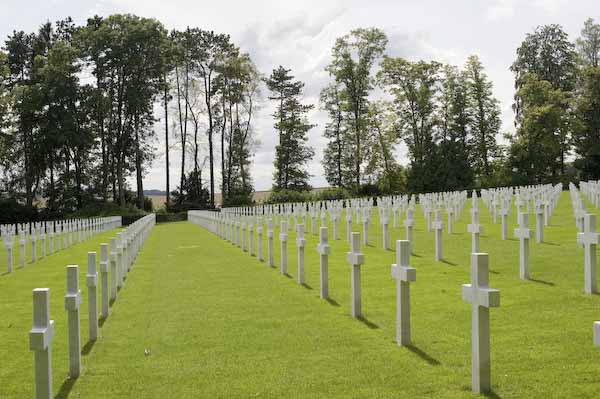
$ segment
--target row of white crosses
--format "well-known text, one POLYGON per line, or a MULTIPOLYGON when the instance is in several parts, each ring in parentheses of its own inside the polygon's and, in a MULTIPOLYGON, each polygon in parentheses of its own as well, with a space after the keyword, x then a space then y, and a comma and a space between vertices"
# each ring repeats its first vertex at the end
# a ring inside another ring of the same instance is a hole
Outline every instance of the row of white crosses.
MULTIPOLYGON (((239 216, 232 213, 205 211, 188 211, 188 220, 216 234, 220 237, 254 256, 254 236, 251 240, 245 235, 242 227, 249 220, 257 226, 256 230, 258 247, 257 254, 259 261, 264 262, 262 243, 263 241, 264 224, 266 224, 267 233, 267 266, 275 267, 273 252, 274 244, 274 238, 273 221, 270 217, 266 219, 266 223, 263 217, 258 217, 239 216), (251 247, 245 247, 248 240, 251 247)), ((360 268, 364 261, 364 256, 360 251, 360 233, 352 232, 350 250, 348 258, 351 268, 352 315, 357 318, 362 316, 361 303, 361 289, 360 268)), ((328 240, 328 227, 322 225, 319 230, 319 241, 315 249, 319 253, 320 283, 320 298, 329 299, 328 270, 328 258, 330 254, 330 246, 328 240)), ((305 264, 306 232, 304 224, 298 223, 296 227, 297 267, 297 284, 305 284, 305 264)), ((287 220, 280 220, 280 232, 279 236, 280 248, 280 259, 279 268, 282 275, 287 274, 288 260, 287 252, 288 234, 287 220)))
MULTIPOLYGON (((474 392, 489 392, 491 385, 489 316, 489 308, 499 306, 499 292, 488 287, 488 254, 474 253, 472 257, 472 283, 463 285, 462 293, 463 299, 471 303, 473 308, 472 315, 472 386, 474 392)), ((410 305, 410 283, 416 281, 416 270, 410 266, 411 243, 407 240, 397 240, 396 245, 396 263, 391 265, 391 275, 396 281, 397 300, 396 307, 396 339, 399 346, 411 346, 410 305)), ((355 318, 362 318, 361 266, 365 263, 365 256, 360 250, 361 240, 360 233, 351 231, 350 249, 347 255, 347 261, 350 266, 351 296, 351 315, 355 318)), ((188 220, 213 232, 237 246, 245 247, 239 242, 245 239, 235 227, 239 222, 230 223, 224 215, 209 211, 188 211, 188 220)), ((320 256, 320 297, 324 299, 328 298, 328 258, 330 251, 327 236, 327 227, 321 227, 319 243, 316 248, 320 256)), ((304 284, 304 251, 306 243, 303 224, 298 224, 297 229, 298 269, 298 284, 304 284)), ((285 274, 287 269, 286 246, 288 241, 286 223, 284 219, 281 223, 280 242, 282 243, 280 272, 285 274)), ((272 235, 272 222, 269 218, 266 226, 272 235)), ((259 244, 263 239, 259 233, 259 244)))
POLYGON ((0 225, 0 231, 7 254, 7 272, 12 273, 14 265, 14 248, 16 236, 19 236, 19 244, 20 266, 25 268, 28 238, 31 244, 31 264, 37 261, 62 249, 91 238, 92 236, 121 226, 122 220, 120 216, 111 217, 54 221, 34 222, 27 224, 0 225), (41 251, 38 257, 38 240, 41 251))
MULTIPOLYGON (((50 288, 35 288, 33 292, 33 326, 29 333, 30 350, 34 353, 35 399, 48 399, 53 397, 52 378, 52 342, 54 337, 55 325, 54 321, 50 319, 50 288)), ((67 270, 67 283, 65 299, 65 309, 67 313, 68 349, 69 353, 69 377, 73 379, 79 377, 82 371, 81 352, 81 341, 80 308, 82 301, 82 293, 79 287, 78 265, 68 265, 67 270)), ((130 225, 118 235, 121 237, 120 245, 113 251, 115 241, 111 239, 111 251, 110 264, 122 262, 111 269, 111 274, 115 275, 120 270, 129 270, 155 223, 155 214, 144 217, 130 225)), ((97 289, 98 275, 96 265, 96 252, 88 252, 88 261, 86 279, 86 284, 88 288, 88 333, 90 342, 97 340, 99 335, 97 289)), ((101 244, 100 276, 101 282, 101 317, 105 320, 109 313, 108 286, 108 244, 101 244)), ((116 289, 113 296, 116 298, 116 289)))

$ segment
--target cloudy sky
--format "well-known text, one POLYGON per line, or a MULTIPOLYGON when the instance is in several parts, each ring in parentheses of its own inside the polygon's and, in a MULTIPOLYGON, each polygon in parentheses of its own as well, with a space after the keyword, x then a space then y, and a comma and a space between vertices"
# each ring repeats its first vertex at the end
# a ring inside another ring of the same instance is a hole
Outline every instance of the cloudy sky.
MULTIPOLYGON (((504 130, 511 130, 513 82, 509 67, 514 58, 515 51, 527 32, 532 32, 539 24, 560 23, 573 40, 578 36, 584 20, 590 17, 600 21, 599 0, 423 0, 417 1, 395 0, 345 1, 333 0, 273 1, 232 0, 218 1, 196 0, 6 0, 0 0, 0 36, 4 38, 14 30, 34 31, 44 21, 61 19, 70 15, 79 25, 95 14, 106 16, 115 13, 130 13, 159 19, 168 29, 183 29, 188 26, 228 33, 243 52, 248 52, 262 73, 267 74, 280 64, 291 69, 297 78, 305 82, 305 102, 318 104, 318 92, 330 80, 323 68, 330 60, 331 48, 336 38, 357 27, 380 27, 389 37, 387 53, 392 56, 401 56, 413 60, 424 59, 462 65, 470 54, 478 54, 493 82, 496 97, 501 101, 504 130)), ((269 189, 272 181, 275 136, 271 120, 272 106, 265 100, 255 120, 255 130, 260 146, 256 149, 252 173, 257 190, 269 189)), ((325 119, 317 106, 310 116, 311 121, 319 125, 310 131, 310 143, 316 148, 316 156, 309 166, 313 175, 311 183, 317 187, 326 185, 320 164, 324 141, 321 137, 325 119)), ((158 157, 146 174, 144 185, 146 189, 164 189, 164 151, 162 142, 157 141, 158 157)), ((171 157, 171 181, 178 182, 180 165, 174 153, 171 157)), ((402 162, 406 164, 406 150, 400 145, 397 152, 402 162)))

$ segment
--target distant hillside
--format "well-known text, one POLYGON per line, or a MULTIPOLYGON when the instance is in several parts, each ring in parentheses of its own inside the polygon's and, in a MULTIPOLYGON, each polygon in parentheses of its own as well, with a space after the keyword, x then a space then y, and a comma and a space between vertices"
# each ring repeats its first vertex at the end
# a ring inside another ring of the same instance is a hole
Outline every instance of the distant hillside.
POLYGON ((145 190, 143 191, 144 195, 149 196, 166 196, 166 191, 162 190, 154 189, 150 189, 152 190, 145 190))

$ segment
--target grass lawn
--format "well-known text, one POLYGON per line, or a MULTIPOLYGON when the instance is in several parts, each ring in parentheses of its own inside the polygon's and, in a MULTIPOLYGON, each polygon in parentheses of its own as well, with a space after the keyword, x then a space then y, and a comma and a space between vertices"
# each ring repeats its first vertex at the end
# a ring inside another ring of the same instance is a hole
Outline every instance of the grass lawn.
MULTIPOLYGON (((143 248, 94 346, 88 344, 83 358, 84 372, 77 381, 67 380, 66 313, 63 307, 66 263, 85 265, 85 252, 107 238, 102 236, 9 276, 0 276, 0 398, 32 398, 33 356, 28 350, 27 333, 31 326, 31 289, 38 286, 51 287, 52 317, 57 324, 53 348, 55 393, 62 398, 390 398, 407 397, 464 398, 477 397, 470 392, 470 304, 461 301, 461 284, 470 282, 470 235, 465 231, 469 220, 470 200, 450 236, 444 232, 444 262, 434 262, 434 232, 426 233, 422 212, 416 212, 412 264, 417 270, 417 281, 411 287, 412 334, 414 347, 402 349, 395 344, 395 283, 389 274, 394 252, 381 250, 381 233, 376 215, 370 231, 372 246, 363 249, 367 261, 362 270, 364 322, 350 318, 350 270, 345 259, 348 243, 330 239, 330 301, 319 300, 317 237, 307 233, 306 264, 306 287, 295 282, 296 260, 295 233, 288 234, 288 277, 190 222, 157 225, 143 248)), ((519 280, 518 240, 500 241, 500 224, 494 225, 482 204, 481 221, 485 227, 480 249, 490 254, 490 286, 501 290, 501 307, 491 310, 493 398, 597 398, 600 391, 600 349, 592 346, 592 322, 600 319, 600 295, 583 295, 583 250, 576 246, 576 231, 569 195, 565 191, 545 233, 546 243, 531 245, 531 281, 519 280)), ((82 344, 87 343, 87 293, 84 287, 82 311, 82 344)), ((391 231, 391 241, 405 237, 403 228, 391 231)), ((514 210, 510 217, 510 237, 517 221, 514 210)), ((279 241, 275 239, 275 260, 279 264, 279 241)), ((340 237, 345 239, 345 223, 341 222, 340 237)), ((83 286, 85 271, 79 270, 83 286)))

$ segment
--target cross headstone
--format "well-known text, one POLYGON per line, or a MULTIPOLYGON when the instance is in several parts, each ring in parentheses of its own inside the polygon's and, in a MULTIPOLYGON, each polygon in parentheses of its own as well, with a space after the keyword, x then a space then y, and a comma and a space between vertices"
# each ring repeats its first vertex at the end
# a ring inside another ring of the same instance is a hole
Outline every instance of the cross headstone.
POLYGON ((249 244, 249 252, 250 256, 254 256, 254 226, 252 222, 250 222, 248 226, 249 244))
POLYGON ((7 252, 7 273, 11 273, 13 270, 13 255, 14 237, 12 233, 8 233, 3 239, 3 243, 7 252))
POLYGON ((328 243, 328 232, 327 227, 320 227, 320 240, 317 246, 317 250, 320 255, 320 296, 323 300, 328 298, 328 256, 330 252, 330 247, 328 243))
POLYGON ((382 230, 382 243, 383 249, 387 251, 389 248, 389 218, 385 209, 381 218, 382 230))
POLYGON ((406 218, 404 222, 404 223, 406 230, 406 239, 408 242, 409 240, 411 253, 414 251, 413 235, 414 217, 414 211, 412 208, 408 208, 406 212, 406 218))
POLYGON ((81 352, 80 329, 80 315, 79 311, 81 303, 81 291, 79 290, 78 271, 78 266, 70 264, 67 268, 67 292, 65 296, 65 306, 68 316, 68 337, 69 359, 69 374, 70 378, 77 378, 81 372, 81 352))
POLYGON ((272 223, 272 219, 268 219, 267 224, 267 238, 268 240, 267 245, 268 243, 267 249, 268 263, 270 267, 275 267, 273 249, 274 249, 273 245, 274 235, 272 223))
POLYGON ((86 278, 86 284, 88 288, 88 313, 89 335, 89 340, 94 342, 98 337, 98 316, 97 293, 97 277, 98 275, 96 269, 96 252, 88 252, 88 266, 86 278))
POLYGON ((259 261, 264 261, 263 254, 263 228, 262 221, 259 221, 257 228, 257 253, 259 261))
POLYGON ((520 279, 529 279, 529 241, 532 237, 532 231, 528 227, 529 214, 525 212, 519 213, 519 228, 514 230, 515 237, 519 239, 520 243, 520 279))
POLYGON ((37 261, 37 230, 35 226, 32 226, 31 235, 30 240, 31 238, 31 262, 34 263, 37 261))
POLYGON ((246 222, 243 220, 241 224, 242 236, 242 251, 245 252, 247 251, 246 245, 247 239, 246 233, 247 231, 246 222))
POLYGON ((117 249, 116 238, 110 238, 110 276, 111 284, 110 301, 115 301, 117 296, 118 285, 117 280, 118 280, 117 273, 117 249))
POLYGON ((396 263, 391 265, 391 275, 396 281, 396 340, 399 346, 406 346, 411 344, 410 317, 410 283, 416 281, 416 269, 410 267, 410 242, 406 240, 396 240, 396 263))
POLYGON ((365 246, 369 246, 369 229, 370 219, 367 211, 366 208, 363 212, 363 242, 365 246))
POLYGON ((593 335, 594 345, 600 347, 600 321, 595 321, 593 327, 593 335))
POLYGON ((36 399, 49 399, 53 397, 52 382, 52 355, 51 346, 54 336, 54 320, 50 320, 50 288, 37 288, 33 290, 33 326, 29 333, 29 338, 30 350, 34 352, 35 386, 35 395, 36 399))
POLYGON ((471 284, 463 284, 462 289, 462 299, 472 304, 472 388, 473 392, 482 393, 489 392, 491 388, 490 337, 489 308, 500 306, 500 293, 498 290, 489 288, 489 263, 488 254, 482 253, 473 253, 471 256, 471 284))
POLYGON ((353 223, 351 210, 348 206, 348 208, 346 208, 346 218, 347 236, 347 240, 349 244, 351 241, 352 227, 352 223, 353 223))
POLYGON ((472 208, 471 213, 472 219, 472 223, 468 225, 468 232, 471 233, 472 239, 472 248, 471 253, 478 253, 480 250, 480 235, 483 231, 483 227, 479 221, 479 212, 477 208, 472 208))
POLYGON ((448 224, 447 228, 448 230, 448 234, 451 235, 453 234, 453 211, 451 207, 448 207, 447 210, 447 216, 448 224))
POLYGON ((597 292, 597 263, 596 248, 600 240, 600 235, 596 231, 596 215, 587 213, 584 217, 584 232, 576 234, 578 243, 584 247, 584 289, 585 293, 590 294, 597 292))
POLYGON ((280 224, 280 236, 279 234, 280 242, 280 272, 283 276, 287 274, 287 242, 288 238, 287 229, 287 222, 283 219, 280 224))
POLYGON ((508 236, 508 215, 510 210, 509 208, 508 201, 504 200, 502 204, 502 206, 499 212, 501 216, 501 236, 502 240, 507 240, 508 236))
POLYGON ((100 269, 101 291, 101 314, 103 319, 107 318, 109 314, 109 281, 108 274, 109 270, 108 259, 108 244, 102 243, 100 246, 100 269))
POLYGON ((351 245, 350 252, 347 253, 347 259, 351 269, 351 311, 352 317, 357 318, 362 316, 361 287, 361 267, 364 263, 364 256, 360 251, 360 233, 356 232, 352 232, 351 237, 351 245))
POLYGON ((26 258, 26 235, 25 231, 21 228, 20 233, 20 238, 19 242, 20 246, 20 259, 21 267, 25 268, 26 258))
POLYGON ((441 210, 438 209, 435 213, 435 220, 433 224, 433 228, 435 231, 435 260, 440 262, 443 258, 442 247, 442 238, 443 228, 442 215, 441 210))
POLYGON ((544 242, 544 210, 543 205, 539 205, 535 208, 536 210, 536 243, 540 243, 544 242))
POLYGON ((304 284, 305 280, 304 271, 304 255, 306 240, 304 237, 304 230, 305 226, 302 224, 296 224, 297 234, 297 239, 298 263, 297 280, 298 284, 304 284))

